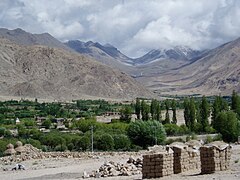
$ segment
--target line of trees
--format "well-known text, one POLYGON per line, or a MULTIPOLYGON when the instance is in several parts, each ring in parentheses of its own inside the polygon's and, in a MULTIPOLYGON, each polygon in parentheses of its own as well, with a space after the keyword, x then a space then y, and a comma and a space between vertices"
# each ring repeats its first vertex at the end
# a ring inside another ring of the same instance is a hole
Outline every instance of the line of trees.
POLYGON ((135 110, 136 116, 137 114, 137 119, 145 121, 151 120, 155 120, 163 124, 168 135, 178 134, 182 134, 182 132, 203 133, 220 133, 224 141, 233 142, 237 140, 238 136, 240 136, 240 97, 234 90, 231 97, 230 101, 227 101, 219 95, 209 99, 204 96, 199 99, 191 97, 192 98, 186 98, 181 102, 177 102, 173 99, 168 99, 161 102, 154 99, 150 101, 144 100, 136 99, 135 110), (183 107, 185 124, 185 127, 181 126, 182 127, 177 126, 177 118, 176 111, 177 107, 183 107), (161 110, 165 110, 165 118, 163 118, 161 114, 161 110), (170 119, 169 113, 170 109, 172 112, 172 119, 170 119))
POLYGON ((234 91, 233 91, 230 105, 227 101, 226 101, 220 96, 216 96, 213 101, 212 105, 210 104, 205 96, 203 96, 200 102, 196 102, 193 98, 186 98, 184 101, 184 118, 186 126, 193 132, 200 133, 209 133, 216 132, 221 133, 223 140, 230 142, 235 142, 240 134, 240 96, 234 91))
POLYGON ((205 96, 203 96, 200 103, 196 103, 193 98, 186 98, 184 101, 184 118, 186 126, 192 131, 202 132, 208 132, 209 124, 210 109, 210 105, 207 100, 205 96))
POLYGON ((162 103, 159 101, 155 99, 153 99, 149 102, 148 102, 145 100, 141 100, 138 98, 137 97, 135 107, 135 111, 137 118, 137 119, 145 121, 150 120, 155 120, 163 123, 164 124, 168 124, 172 123, 173 124, 177 124, 177 120, 176 111, 177 107, 175 99, 170 100, 168 99, 162 102, 162 103), (164 109, 166 110, 165 115, 165 119, 163 119, 161 112, 162 108, 164 111, 164 109), (171 122, 169 112, 171 108, 172 111, 172 115, 173 113, 172 120, 171 122))

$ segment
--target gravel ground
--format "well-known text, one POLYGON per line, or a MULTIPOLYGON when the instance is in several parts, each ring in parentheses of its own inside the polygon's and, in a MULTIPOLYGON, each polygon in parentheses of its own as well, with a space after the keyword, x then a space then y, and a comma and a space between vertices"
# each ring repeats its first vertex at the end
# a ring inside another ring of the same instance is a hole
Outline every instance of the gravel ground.
MULTIPOLYGON (((111 156, 107 156, 97 157, 90 159, 72 159, 74 158, 66 159, 52 159, 30 160, 22 162, 26 167, 26 170, 18 171, 13 171, 9 170, 16 164, 12 163, 11 165, 5 165, 1 164, 0 169, 0 180, 13 180, 18 179, 36 180, 59 179, 63 180, 64 179, 68 180, 81 179, 84 171, 91 172, 98 169, 104 162, 111 161, 123 163, 126 163, 130 155, 121 155, 111 156), (7 168, 9 171, 3 171, 3 168, 7 168)), ((159 178, 157 179, 166 180, 174 179, 181 180, 226 180, 224 179, 235 180, 240 179, 240 145, 233 145, 231 160, 231 165, 229 170, 206 175, 200 175, 200 171, 195 171, 174 175, 167 177, 159 178)), ((99 179, 116 180, 120 179, 127 180, 137 180, 142 179, 141 173, 140 175, 128 176, 123 176, 113 177, 101 178, 99 179)), ((94 178, 88 178, 89 180, 96 179, 94 178)), ((138 158, 137 156, 132 158, 138 158)))

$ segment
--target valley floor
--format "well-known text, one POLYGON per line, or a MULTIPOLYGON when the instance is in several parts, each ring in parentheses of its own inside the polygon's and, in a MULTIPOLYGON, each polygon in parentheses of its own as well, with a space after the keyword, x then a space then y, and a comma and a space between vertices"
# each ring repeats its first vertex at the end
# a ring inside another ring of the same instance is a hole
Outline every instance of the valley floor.
MULTIPOLYGON (((111 160, 115 162, 126 163, 130 155, 126 155, 108 156, 97 157, 89 159, 72 159, 74 158, 66 159, 50 159, 32 160, 21 162, 26 166, 26 170, 18 171, 13 171, 9 170, 16 164, 8 165, 1 164, 0 175, 0 179, 5 180, 17 180, 15 179, 21 180, 25 179, 30 180, 35 180, 58 179, 64 179, 68 180, 81 179, 84 171, 91 172, 98 169, 103 163, 111 160), (3 171, 3 167, 9 169, 8 171, 3 171)), ((236 180, 240 178, 240 145, 233 145, 230 169, 227 171, 218 172, 213 174, 200 175, 200 171, 195 171, 179 174, 175 174, 171 176, 160 178, 158 179, 167 180, 173 179, 182 180, 218 180, 223 180, 227 179, 236 180)), ((101 178, 99 179, 119 180, 117 179, 130 180, 137 180, 142 179, 142 175, 140 173, 139 175, 129 176, 122 176, 114 177, 101 178)), ((90 179, 96 179, 94 178, 87 178, 90 179)))

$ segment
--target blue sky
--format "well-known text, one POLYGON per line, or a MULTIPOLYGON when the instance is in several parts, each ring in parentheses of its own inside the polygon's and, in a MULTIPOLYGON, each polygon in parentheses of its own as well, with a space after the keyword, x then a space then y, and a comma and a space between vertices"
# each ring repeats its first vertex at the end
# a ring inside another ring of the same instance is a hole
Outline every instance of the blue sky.
POLYGON ((109 43, 115 46, 130 57, 136 57, 141 55, 152 49, 165 48, 170 48, 179 45, 183 45, 198 49, 212 48, 231 40, 238 38, 240 35, 240 0, 0 0, 0 26, 11 29, 20 28, 32 33, 40 33, 47 32, 62 41, 78 39, 84 41, 90 40, 99 42, 103 44, 109 43))

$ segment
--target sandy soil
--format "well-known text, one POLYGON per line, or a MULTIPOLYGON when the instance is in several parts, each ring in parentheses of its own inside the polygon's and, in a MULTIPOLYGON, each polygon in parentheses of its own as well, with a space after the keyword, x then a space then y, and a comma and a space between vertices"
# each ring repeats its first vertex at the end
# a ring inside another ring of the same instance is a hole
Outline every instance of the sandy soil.
MULTIPOLYGON (((116 156, 111 156, 95 157, 91 159, 52 159, 32 160, 21 162, 26 166, 26 170, 18 171, 11 171, 10 169, 16 164, 9 165, 5 165, 1 164, 0 175, 0 180, 14 180, 16 179, 21 180, 25 179, 30 180, 35 180, 58 179, 68 179, 66 180, 82 179, 83 171, 90 172, 98 169, 104 162, 112 160, 112 161, 117 162, 126 163, 129 157, 128 155, 120 155, 116 156), (3 171, 2 168, 8 168, 9 171, 3 171)), ((226 180, 224 179, 235 180, 240 179, 240 145, 233 145, 233 151, 231 159, 231 165, 229 170, 206 175, 200 175, 200 171, 194 171, 171 176, 167 177, 160 178, 158 179, 164 180, 168 180, 172 179, 183 180, 226 180)), ((121 176, 117 177, 99 178, 101 179, 116 180, 120 179, 127 180, 137 180, 142 179, 141 174, 137 175, 126 177, 121 176)), ((92 180, 93 178, 87 178, 92 180)))

